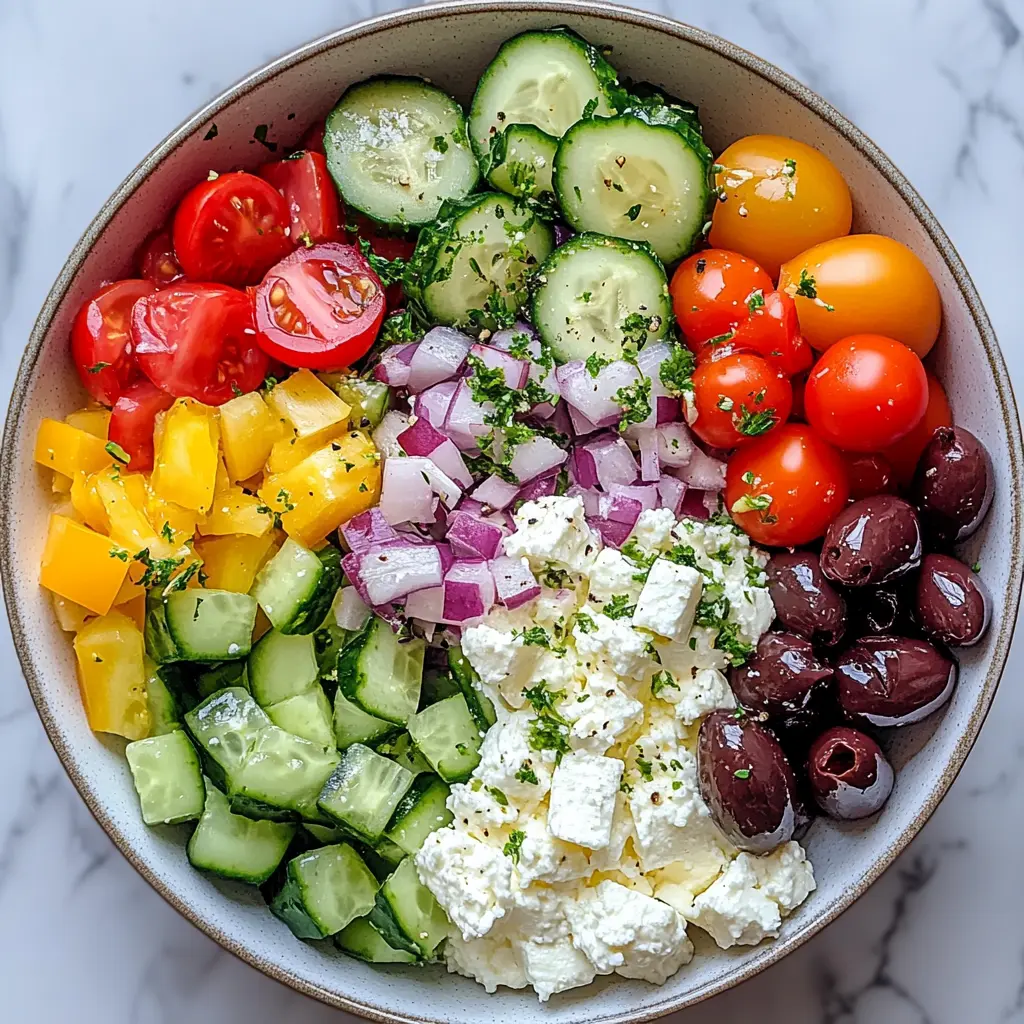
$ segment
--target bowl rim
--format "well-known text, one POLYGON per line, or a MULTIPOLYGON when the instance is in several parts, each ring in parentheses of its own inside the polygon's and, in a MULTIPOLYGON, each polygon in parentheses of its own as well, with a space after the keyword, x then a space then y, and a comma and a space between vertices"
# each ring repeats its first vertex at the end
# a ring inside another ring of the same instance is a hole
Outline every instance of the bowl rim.
POLYGON ((90 251, 117 212, 163 161, 218 112, 279 74, 343 42, 351 42, 401 26, 423 23, 464 13, 527 11, 555 16, 574 14, 641 26, 684 41, 724 57, 774 85, 818 115, 866 158, 908 205, 942 257, 965 302, 981 340, 1000 401, 1000 411, 1008 439, 1012 487, 1010 564, 999 630, 982 689, 952 756, 907 830, 896 839, 864 877, 831 906, 792 933, 774 941, 756 959, 725 978, 636 1011, 615 1012, 588 1019, 595 1024, 633 1024, 688 1007, 742 983, 783 958, 840 916, 879 878, 924 826, 958 775, 985 721, 1006 662, 1018 613, 1024 570, 1022 546, 1021 474, 1024 446, 1012 383, 992 327, 977 290, 956 249, 923 199, 885 153, 866 135, 822 97, 776 66, 713 33, 665 16, 596 0, 450 0, 377 15, 324 35, 291 50, 234 83, 186 119, 149 152, 111 194, 77 242, 51 288, 32 329, 14 384, 4 427, 0 469, 0 579, 16 652, 36 709, 58 757, 92 814, 128 861, 170 905, 223 948, 270 977, 331 1006, 388 1024, 405 1024, 446 1018, 413 1018, 303 980, 220 931, 196 908, 167 889, 108 815, 99 794, 88 785, 44 697, 29 637, 30 626, 17 598, 11 516, 13 472, 17 461, 16 439, 34 370, 53 319, 90 251))

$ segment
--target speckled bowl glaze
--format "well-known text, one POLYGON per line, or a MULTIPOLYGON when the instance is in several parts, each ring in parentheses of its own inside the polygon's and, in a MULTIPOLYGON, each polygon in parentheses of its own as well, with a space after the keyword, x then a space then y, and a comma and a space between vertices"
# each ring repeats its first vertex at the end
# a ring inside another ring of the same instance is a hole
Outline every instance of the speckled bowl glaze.
POLYGON ((269 975, 327 1003, 376 1020, 521 1024, 529 1019, 556 1022, 636 1022, 679 1009, 736 984, 787 955, 853 903, 917 833, 948 789, 977 736, 1004 666, 1016 617, 1021 583, 1021 436, 1010 382, 989 322, 972 282, 945 234, 918 195, 878 148, 823 100, 766 62, 712 35, 652 14, 599 4, 518 2, 445 4, 380 17, 320 39, 270 64, 228 90, 167 137, 108 200, 70 256, 39 315, 20 368, 7 418, 2 457, 2 575, 14 639, 28 684, 51 740, 82 797, 122 852, 167 900, 220 944, 269 975), (932 363, 947 386, 957 420, 981 437, 993 456, 997 480, 996 500, 983 530, 967 545, 967 562, 980 555, 996 612, 985 642, 961 653, 961 682, 949 707, 934 719, 893 736, 889 749, 899 777, 893 797, 878 819, 865 824, 816 823, 806 841, 820 888, 788 921, 777 941, 724 954, 705 941, 693 962, 661 988, 614 977, 538 1005, 532 993, 501 990, 496 996, 439 968, 419 971, 369 967, 319 945, 300 943, 265 908, 256 892, 201 876, 186 863, 183 830, 144 827, 120 744, 89 732, 78 696, 71 643, 59 629, 37 578, 49 489, 32 462, 33 438, 41 416, 63 416, 83 400, 67 351, 70 323, 83 298, 103 280, 131 273, 130 256, 147 233, 162 222, 183 192, 212 168, 252 167, 268 155, 252 138, 256 124, 269 124, 269 137, 284 147, 296 143, 311 120, 328 110, 347 84, 384 72, 425 75, 466 103, 478 76, 501 42, 516 32, 566 23, 596 43, 613 46, 613 61, 623 74, 654 82, 699 104, 708 141, 716 151, 742 135, 763 131, 792 136, 823 150, 841 170, 854 193, 855 231, 878 231, 903 241, 919 254, 938 283, 943 297, 944 330, 932 363))

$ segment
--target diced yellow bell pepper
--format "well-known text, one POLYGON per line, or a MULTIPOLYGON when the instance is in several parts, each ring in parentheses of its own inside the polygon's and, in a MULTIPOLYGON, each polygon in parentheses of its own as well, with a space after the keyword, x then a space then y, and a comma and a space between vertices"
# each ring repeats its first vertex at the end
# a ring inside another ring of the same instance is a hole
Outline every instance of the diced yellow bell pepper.
MULTIPOLYGON (((109 523, 103 505, 96 488, 96 480, 99 474, 87 474, 80 471, 74 477, 71 484, 70 499, 77 515, 94 530, 106 534, 109 530, 109 523)), ((109 468, 99 473, 110 473, 109 468)))
POLYGON ((52 474, 51 490, 54 495, 70 495, 72 484, 72 479, 59 473, 52 474))
POLYGON ((145 679, 143 634, 133 621, 120 611, 114 610, 87 623, 75 638, 74 644, 77 660, 80 687, 89 725, 96 732, 112 733, 133 740, 144 738, 149 734, 150 723, 145 679))
POLYGON ((294 436, 280 439, 273 444, 266 466, 268 474, 275 474, 288 471, 315 452, 347 432, 349 426, 343 421, 332 425, 305 438, 294 436))
POLYGON ((256 574, 278 545, 277 532, 269 532, 259 537, 242 535, 214 536, 202 538, 196 542, 197 553, 203 560, 203 570, 206 575, 208 588, 243 593, 250 591, 256 574))
POLYGON ((191 399, 178 399, 170 409, 158 416, 155 434, 155 466, 151 480, 152 487, 160 496, 185 508, 206 512, 212 501, 218 463, 218 429, 216 409, 201 404, 191 399))
POLYGON ((347 424, 351 408, 308 369, 300 369, 270 390, 267 400, 272 410, 290 423, 299 438, 305 438, 336 424, 347 424))
POLYGON ((50 593, 58 622, 62 630, 69 632, 77 632, 81 629, 92 614, 88 609, 55 593, 50 593))
POLYGON ((145 590, 139 587, 140 592, 126 601, 115 603, 114 611, 119 611, 125 615, 137 626, 139 630, 144 632, 146 612, 146 601, 145 590))
POLYGON ((373 506, 378 501, 381 479, 380 456, 369 437, 358 431, 351 431, 314 453, 290 470, 268 477, 259 493, 269 507, 280 514, 285 532, 300 542, 312 548, 342 523, 373 506))
POLYGON ((232 399, 219 408, 222 450, 232 483, 245 480, 262 471, 274 443, 283 433, 283 426, 278 416, 272 412, 258 392, 252 392, 232 399))
POLYGON ((77 427, 52 419, 42 419, 37 434, 34 457, 37 463, 71 478, 79 471, 92 473, 111 463, 111 457, 107 451, 103 440, 77 427))
POLYGON ((104 615, 108 612, 123 583, 128 571, 128 554, 117 548, 110 539, 64 516, 52 514, 42 560, 40 583, 49 590, 88 609, 95 614, 104 615))
POLYGON ((212 507, 199 528, 201 535, 221 535, 242 534, 260 537, 269 532, 273 525, 273 518, 260 498, 231 483, 223 463, 220 464, 212 507))
POLYGON ((199 515, 195 510, 184 508, 174 503, 165 500, 153 491, 147 483, 144 505, 146 515, 153 529, 165 540, 172 545, 179 548, 193 539, 199 515))
MULTIPOLYGON (((125 484, 125 479, 109 473, 96 474, 96 489, 107 517, 111 541, 123 548, 133 557, 144 549, 148 549, 152 558, 172 557, 178 554, 174 545, 159 536, 140 506, 136 506, 129 496, 129 488, 125 484)), ((145 505, 144 491, 141 506, 145 505)), ((138 490, 133 486, 131 490, 138 490)))
POLYGON ((146 591, 137 581, 143 574, 146 568, 140 563, 129 559, 129 570, 113 602, 114 607, 126 604, 140 596, 145 597, 146 591))
POLYGON ((110 410, 98 408, 87 408, 70 413, 65 419, 66 423, 95 436, 106 442, 108 438, 109 426, 111 415, 110 410))

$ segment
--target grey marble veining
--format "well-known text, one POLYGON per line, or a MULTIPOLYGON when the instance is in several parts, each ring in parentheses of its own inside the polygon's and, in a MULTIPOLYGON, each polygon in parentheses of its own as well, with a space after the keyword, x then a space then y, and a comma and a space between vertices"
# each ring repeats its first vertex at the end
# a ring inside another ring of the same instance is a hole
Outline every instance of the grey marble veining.
MULTIPOLYGON (((252 67, 311 37, 397 4, 386 0, 311 0, 286 6, 261 0, 90 0, 0 0, 0 395, 4 401, 33 318, 68 251, 104 199, 152 145, 188 113, 252 67)), ((883 147, 920 190, 958 246, 982 293, 1017 384, 1024 387, 1024 358, 1019 341, 1021 242, 1024 218, 1024 2, 1017 0, 651 0, 641 5, 711 29, 775 62, 830 99, 883 147)), ((316 1023, 349 1019, 279 986, 220 950, 161 901, 113 848, 69 783, 41 730, 4 629, 0 634, 0 780, 0 972, 3 1020, 121 1024, 177 1024, 182 1021, 316 1023)), ((1023 640, 1016 645, 988 724, 958 782, 924 831, 886 876, 838 922, 773 970, 677 1018, 691 1024, 758 1019, 766 1024, 978 1024, 1024 1021, 1024 919, 1017 870, 1024 833, 1023 640)))

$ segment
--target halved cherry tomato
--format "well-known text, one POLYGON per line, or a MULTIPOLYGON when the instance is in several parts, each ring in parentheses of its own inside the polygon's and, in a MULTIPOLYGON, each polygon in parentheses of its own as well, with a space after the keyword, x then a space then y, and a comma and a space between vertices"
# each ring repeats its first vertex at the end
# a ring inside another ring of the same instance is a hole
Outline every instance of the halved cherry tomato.
POLYGON ((119 445, 130 456, 129 469, 133 472, 144 472, 152 469, 154 457, 154 425, 157 414, 169 408, 175 400, 173 396, 158 388, 147 379, 140 379, 122 393, 113 407, 109 425, 109 439, 119 445))
POLYGON ((163 228, 149 237, 140 248, 137 258, 140 276, 149 280, 158 288, 162 288, 184 278, 184 273, 175 255, 170 228, 163 228))
POLYGON ((325 118, 320 118, 313 122, 307 130, 302 139, 301 146, 303 150, 323 154, 325 154, 324 142, 325 124, 325 118))
POLYGON ((909 433, 923 417, 928 403, 927 377, 920 359, 905 345, 884 336, 865 334, 846 338, 832 346, 823 353, 809 375, 804 397, 807 420, 825 440, 842 449, 863 452, 880 452, 909 433))
POLYGON ((675 315, 689 347, 695 352, 712 339, 721 339, 749 317, 750 311, 748 304, 755 295, 763 296, 773 290, 772 280, 755 262, 735 252, 723 249, 710 249, 696 253, 681 264, 673 274, 670 290, 675 315))
POLYGON ((276 188, 285 198, 290 214, 290 237, 294 245, 312 245, 320 242, 341 240, 341 226, 343 215, 336 189, 328 171, 325 158, 321 153, 300 151, 285 159, 266 164, 259 168, 258 174, 276 188))
POLYGON ((909 486, 921 455, 936 427, 953 425, 952 412, 942 384, 931 372, 926 370, 928 386, 928 404, 923 418, 906 436, 882 453, 893 469, 898 485, 905 488, 909 486))
POLYGON ((876 453, 850 452, 842 452, 843 458, 846 465, 850 487, 850 499, 854 501, 881 494, 893 494, 896 490, 893 468, 883 456, 876 453))
POLYGON ((723 359, 704 362, 693 373, 694 403, 697 415, 691 427, 700 439, 715 447, 728 449, 739 446, 765 434, 787 420, 792 406, 792 391, 790 383, 782 371, 765 359, 752 353, 738 353, 723 359))
POLYGON ((132 316, 132 335, 140 368, 156 386, 176 397, 190 397, 209 405, 220 405, 238 395, 255 390, 266 377, 268 358, 257 343, 251 304, 246 293, 221 285, 198 283, 179 283, 148 296, 136 304, 132 316))
POLYGON ((244 172, 231 172, 201 183, 188 192, 178 206, 173 223, 173 244, 180 264, 188 277, 196 281, 211 281, 234 285, 256 283, 269 268, 288 253, 295 244, 289 236, 290 214, 285 199, 270 183, 255 175, 244 172))
POLYGON ((298 250, 275 266, 252 294, 260 344, 267 353, 290 366, 320 369, 339 369, 349 365, 367 352, 376 337, 385 312, 384 288, 357 247, 336 243, 324 243, 311 248, 298 250))
POLYGON ((134 357, 130 327, 132 308, 137 300, 155 291, 154 285, 147 280, 127 279, 105 285, 83 304, 73 324, 71 338, 72 355, 83 385, 92 398, 107 405, 113 405, 123 390, 139 377, 140 373, 134 357))
POLYGON ((807 426, 789 423, 778 427, 767 436, 738 448, 728 461, 725 495, 727 508, 735 520, 758 544, 789 547, 807 543, 822 535, 829 524, 846 503, 849 491, 846 469, 840 454, 807 426))

